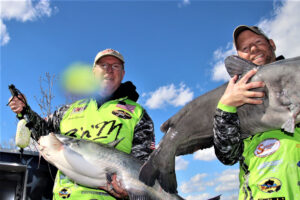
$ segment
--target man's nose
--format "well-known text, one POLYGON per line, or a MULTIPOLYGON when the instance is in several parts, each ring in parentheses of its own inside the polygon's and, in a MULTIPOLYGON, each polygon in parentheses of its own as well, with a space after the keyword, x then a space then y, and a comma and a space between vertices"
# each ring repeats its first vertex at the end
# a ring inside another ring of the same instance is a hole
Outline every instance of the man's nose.
POLYGON ((113 72, 112 65, 108 65, 106 70, 108 73, 112 73, 113 72))
POLYGON ((259 49, 258 48, 256 44, 251 44, 250 48, 250 52, 255 52, 259 49))

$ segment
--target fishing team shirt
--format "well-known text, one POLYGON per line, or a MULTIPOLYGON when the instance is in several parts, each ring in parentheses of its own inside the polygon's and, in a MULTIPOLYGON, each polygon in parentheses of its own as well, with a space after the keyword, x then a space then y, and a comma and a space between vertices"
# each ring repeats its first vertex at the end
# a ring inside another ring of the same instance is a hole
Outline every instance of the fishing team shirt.
MULTIPOLYGON (((140 105, 126 98, 119 99, 113 100, 103 103, 99 109, 96 100, 91 99, 87 100, 80 100, 72 104, 65 113, 61 121, 60 126, 61 134, 81 139, 90 140, 96 142, 107 144, 116 140, 121 140, 115 148, 128 154, 131 153, 132 144, 135 127, 143 115, 144 110, 140 105)), ((60 171, 58 171, 53 192, 55 200, 62 199, 67 195, 69 195, 68 199, 72 200, 75 199, 81 199, 88 200, 93 199, 102 200, 111 200, 115 199, 103 190, 95 189, 82 186, 75 183, 60 171)), ((90 152, 94 154, 98 152, 90 152)))
POLYGON ((247 199, 269 200, 273 199, 280 200, 289 200, 300 199, 300 128, 296 128, 294 134, 289 135, 279 130, 275 130, 262 133, 256 135, 248 138, 243 141, 244 145, 244 151, 242 155, 245 161, 240 162, 240 193, 239 198, 240 200, 247 199))
POLYGON ((240 139, 240 131, 239 120, 236 112, 236 108, 218 106, 214 120, 214 144, 216 155, 223 164, 232 165, 239 161, 240 165, 240 176, 239 174, 240 183, 239 200, 253 200, 289 200, 300 199, 300 129, 298 124, 293 134, 285 133, 279 130, 275 130, 257 134, 243 140, 240 139))

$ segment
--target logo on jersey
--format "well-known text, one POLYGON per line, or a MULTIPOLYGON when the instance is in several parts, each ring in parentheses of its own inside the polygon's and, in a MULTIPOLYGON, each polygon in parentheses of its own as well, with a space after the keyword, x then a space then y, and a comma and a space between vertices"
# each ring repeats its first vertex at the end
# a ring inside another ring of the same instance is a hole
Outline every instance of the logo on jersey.
POLYGON ((81 106, 83 107, 76 107, 72 110, 71 114, 78 113, 79 113, 83 112, 86 108, 86 106, 81 106))
POLYGON ((281 181, 279 179, 275 178, 269 178, 262 180, 258 185, 259 190, 263 191, 261 192, 269 193, 278 192, 281 188, 281 181))
POLYGON ((280 145, 280 141, 277 139, 271 138, 273 139, 267 139, 261 142, 256 148, 254 152, 255 156, 260 157, 265 157, 270 155, 274 153, 279 149, 280 145))
POLYGON ((112 114, 120 118, 125 119, 131 119, 132 117, 126 112, 122 110, 114 110, 113 109, 112 114))
POLYGON ((118 103, 120 104, 118 104, 115 106, 126 110, 132 113, 133 113, 136 106, 127 104, 126 103, 124 104, 118 103))
POLYGON ((60 198, 66 199, 70 197, 71 193, 71 189, 66 187, 62 189, 58 192, 59 197, 62 197, 60 198))

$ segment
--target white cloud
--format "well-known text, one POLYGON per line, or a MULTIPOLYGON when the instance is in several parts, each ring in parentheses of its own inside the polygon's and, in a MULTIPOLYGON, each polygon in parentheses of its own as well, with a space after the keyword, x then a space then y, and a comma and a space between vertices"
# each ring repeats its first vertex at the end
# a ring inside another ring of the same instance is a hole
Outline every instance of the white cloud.
POLYGON ((10 39, 10 37, 7 31, 6 25, 5 25, 1 19, 0 20, 0 45, 4 45, 8 43, 10 39))
POLYGON ((186 200, 191 199, 199 200, 211 198, 216 195, 218 194, 222 194, 221 200, 230 200, 237 199, 239 187, 239 181, 238 177, 239 169, 227 169, 223 171, 222 172, 213 174, 214 173, 208 174, 204 173, 200 174, 197 174, 188 181, 184 182, 179 186, 180 192, 187 194, 189 194, 190 195, 184 198, 188 199, 186 200), (191 193, 202 192, 206 191, 210 188, 214 188, 215 192, 215 194, 213 195, 206 193, 191 195, 191 193))
POLYGON ((236 52, 234 48, 232 42, 231 44, 229 43, 225 49, 224 51, 223 48, 221 48, 217 49, 214 53, 214 58, 216 61, 213 68, 213 75, 212 79, 215 81, 227 81, 231 78, 230 77, 226 70, 224 63, 225 58, 230 55, 236 54, 236 52))
MULTIPOLYGON (((279 4, 275 4, 273 17, 269 19, 261 19, 256 25, 260 27, 269 37, 273 39, 277 47, 276 54, 277 56, 282 54, 287 57, 292 57, 299 56, 300 48, 300 39, 299 35, 300 29, 300 0, 286 0, 288 1, 283 1, 279 4)), ((212 79, 216 81, 220 81, 221 80, 226 81, 230 79, 224 65, 224 59, 229 55, 237 54, 232 42, 224 48, 221 47, 217 49, 214 54, 214 66, 212 72, 212 79)))
POLYGON ((193 195, 195 196, 191 195, 190 195, 184 198, 187 200, 207 200, 207 199, 212 197, 213 196, 208 193, 203 193, 199 195, 193 195))
POLYGON ((189 163, 187 160, 183 159, 183 157, 181 156, 177 157, 175 159, 176 164, 175 165, 175 170, 185 170, 187 167, 189 163))
POLYGON ((167 103, 176 107, 185 105, 185 104, 193 99, 194 94, 189 87, 188 89, 185 84, 181 83, 179 87, 180 88, 176 88, 174 84, 169 85, 160 87, 155 91, 150 93, 150 97, 146 102, 146 106, 150 108, 151 109, 163 108, 167 103))
POLYGON ((178 7, 181 8, 184 6, 187 6, 191 4, 190 0, 182 0, 179 4, 178 2, 178 7))
POLYGON ((234 193, 236 194, 232 194, 228 196, 227 196, 223 195, 225 196, 222 195, 221 199, 224 200, 234 200, 238 199, 238 193, 234 193))
POLYGON ((203 179, 208 175, 204 173, 201 174, 197 174, 188 181, 187 182, 183 182, 181 186, 180 185, 180 190, 184 193, 200 192, 205 190, 206 189, 204 180, 203 179))
POLYGON ((218 175, 219 177, 215 179, 215 182, 217 186, 215 187, 215 191, 220 193, 225 192, 237 191, 239 187, 239 180, 238 176, 239 172, 239 169, 226 169, 228 170, 224 170, 220 175, 218 175))
POLYGON ((200 150, 199 150, 193 154, 193 158, 196 160, 209 161, 215 160, 216 158, 215 151, 214 153, 214 149, 212 146, 211 148, 200 150))
POLYGON ((275 10, 276 15, 271 19, 265 19, 258 23, 258 26, 262 28, 268 36, 273 39, 277 47, 276 54, 281 55, 282 54, 287 57, 292 57, 299 56, 300 48, 300 39, 299 35, 300 29, 300 0, 290 0, 282 2, 282 6, 276 7, 275 10))
POLYGON ((50 8, 50 5, 49 0, 42 0, 38 1, 26 0, 11 1, 5 0, 0 0, 1 4, 0 9, 0 24, 1 28, 0 35, 0 41, 1 45, 5 45, 9 42, 10 38, 7 27, 4 23, 4 21, 12 20, 13 19, 23 22, 36 20, 37 18, 45 16, 50 17, 52 12, 52 8, 50 8))

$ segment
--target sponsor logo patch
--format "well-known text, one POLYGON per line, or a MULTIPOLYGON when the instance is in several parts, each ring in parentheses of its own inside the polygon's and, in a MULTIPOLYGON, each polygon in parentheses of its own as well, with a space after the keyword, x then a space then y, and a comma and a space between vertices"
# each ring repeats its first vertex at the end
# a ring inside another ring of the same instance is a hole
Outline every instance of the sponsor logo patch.
POLYGON ((267 139, 261 142, 256 148, 254 152, 255 156, 260 157, 265 157, 270 155, 274 153, 279 149, 280 145, 280 141, 276 139, 272 138, 273 139, 267 139))
POLYGON ((70 197, 71 193, 71 189, 66 187, 64 188, 63 188, 60 190, 58 194, 59 196, 60 197, 64 199, 66 199, 70 197))
POLYGON ((275 178, 268 178, 263 180, 257 185, 259 189, 263 192, 268 193, 278 192, 281 188, 281 181, 279 179, 275 178))
POLYGON ((114 110, 113 109, 112 114, 123 119, 131 119, 132 117, 126 112, 122 110, 114 110))
MULTIPOLYGON (((90 195, 94 195, 107 196, 111 196, 109 194, 105 192, 91 191, 81 191, 81 194, 83 195, 87 194, 90 195)), ((92 200, 94 199, 89 199, 92 200)), ((95 200, 97 200, 96 198, 95 200)))
POLYGON ((132 113, 133 113, 134 110, 136 106, 127 104, 123 105, 124 104, 118 104, 115 106, 126 110, 132 113))
POLYGON ((285 200, 285 197, 273 197, 271 198, 260 198, 257 200, 285 200))
POLYGON ((76 107, 73 109, 71 114, 83 112, 86 108, 86 106, 82 106, 84 107, 76 107))

